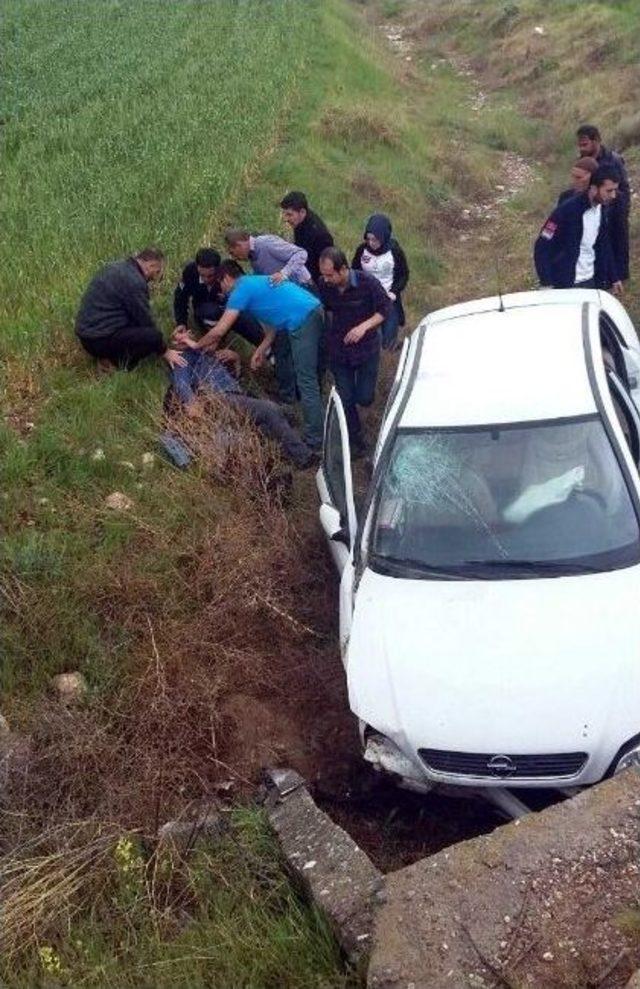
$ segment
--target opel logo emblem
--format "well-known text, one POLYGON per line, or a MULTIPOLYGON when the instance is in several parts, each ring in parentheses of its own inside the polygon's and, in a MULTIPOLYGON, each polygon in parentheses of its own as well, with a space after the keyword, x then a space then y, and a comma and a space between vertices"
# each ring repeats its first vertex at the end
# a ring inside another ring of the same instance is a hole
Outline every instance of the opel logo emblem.
POLYGON ((517 766, 513 759, 506 755, 495 755, 487 762, 487 768, 492 775, 504 778, 510 777, 516 772, 517 766))

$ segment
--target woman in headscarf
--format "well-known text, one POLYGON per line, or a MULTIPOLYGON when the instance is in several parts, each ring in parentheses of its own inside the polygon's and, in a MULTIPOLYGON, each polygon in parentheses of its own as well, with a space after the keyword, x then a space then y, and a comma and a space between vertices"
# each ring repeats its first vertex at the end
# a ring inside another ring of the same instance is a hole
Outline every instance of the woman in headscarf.
POLYGON ((387 293, 393 304, 391 313, 382 326, 382 345, 384 349, 395 349, 399 327, 404 327, 405 317, 401 295, 408 282, 409 272, 407 261, 404 252, 392 235, 392 223, 385 214, 373 214, 368 220, 365 228, 364 239, 355 252, 352 267, 366 271, 376 277, 387 293))

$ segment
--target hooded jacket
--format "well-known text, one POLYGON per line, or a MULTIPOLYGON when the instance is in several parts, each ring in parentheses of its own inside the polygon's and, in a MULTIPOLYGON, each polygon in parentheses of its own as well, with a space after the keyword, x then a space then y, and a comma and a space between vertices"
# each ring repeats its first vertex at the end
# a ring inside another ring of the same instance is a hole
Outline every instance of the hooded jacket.
MULTIPOLYGON (((537 273, 542 286, 558 288, 574 287, 576 269, 583 233, 583 215, 592 205, 587 192, 568 199, 556 208, 545 222, 534 245, 534 260, 537 273)), ((607 288, 620 279, 611 246, 607 210, 602 208, 600 227, 594 246, 595 259, 594 270, 594 280, 597 288, 607 288)))

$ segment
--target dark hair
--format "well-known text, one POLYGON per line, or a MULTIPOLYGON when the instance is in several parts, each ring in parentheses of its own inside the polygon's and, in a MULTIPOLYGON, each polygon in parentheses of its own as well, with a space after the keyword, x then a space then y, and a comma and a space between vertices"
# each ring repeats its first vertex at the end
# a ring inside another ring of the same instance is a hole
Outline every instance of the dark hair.
POLYGON ((195 261, 197 266, 205 268, 216 268, 220 265, 221 257, 219 253, 214 249, 205 247, 198 250, 195 257, 195 261))
POLYGON ((324 248, 320 255, 319 261, 331 261, 335 272, 349 266, 347 258, 344 252, 338 248, 333 246, 324 248))
POLYGON ((601 141, 601 136, 597 127, 589 124, 584 124, 577 129, 576 134, 577 138, 585 137, 592 141, 601 141))
POLYGON ((309 210, 307 196, 303 192, 297 191, 291 191, 284 196, 280 203, 280 207, 283 209, 292 209, 298 211, 304 209, 309 210))
POLYGON ((235 280, 245 274, 244 270, 234 259, 225 259, 220 265, 218 269, 218 274, 220 278, 227 275, 235 280))
POLYGON ((134 255, 136 259, 146 262, 151 261, 156 261, 160 262, 165 260, 165 255, 163 251, 157 247, 149 246, 139 251, 134 255))
POLYGON ((248 230, 240 228, 231 228, 226 231, 224 237, 225 243, 229 246, 234 246, 235 244, 249 240, 250 236, 250 232, 248 230))
POLYGON ((607 180, 612 181, 616 183, 620 183, 620 171, 614 166, 608 165, 600 165, 590 177, 590 185, 599 187, 607 180))

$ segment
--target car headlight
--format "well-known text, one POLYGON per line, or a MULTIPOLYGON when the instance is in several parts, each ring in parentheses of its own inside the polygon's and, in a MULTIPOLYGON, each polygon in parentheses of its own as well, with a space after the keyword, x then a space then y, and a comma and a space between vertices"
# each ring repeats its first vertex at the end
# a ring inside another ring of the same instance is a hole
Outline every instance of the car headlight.
POLYGON ((614 776, 625 769, 634 768, 640 768, 640 743, 625 753, 619 760, 616 765, 614 771, 614 776))
POLYGON ((363 756, 373 767, 409 779, 424 780, 424 776, 419 769, 402 751, 393 741, 378 732, 369 731, 366 736, 366 741, 363 756))

